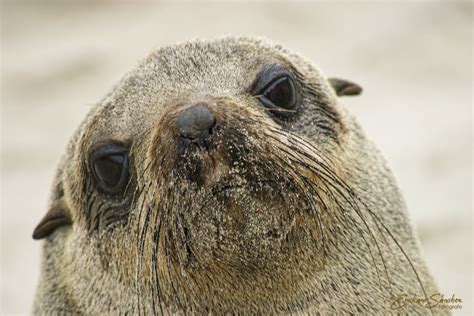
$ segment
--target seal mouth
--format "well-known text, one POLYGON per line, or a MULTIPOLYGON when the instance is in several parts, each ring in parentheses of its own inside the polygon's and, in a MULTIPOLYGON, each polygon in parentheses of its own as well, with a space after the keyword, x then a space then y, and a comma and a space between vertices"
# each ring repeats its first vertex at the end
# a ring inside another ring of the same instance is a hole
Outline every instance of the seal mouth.
POLYGON ((211 138, 209 134, 208 136, 200 138, 193 138, 182 136, 180 136, 180 138, 178 142, 178 148, 182 155, 186 155, 189 151, 194 150, 204 150, 209 151, 211 148, 212 143, 211 142, 211 138))
POLYGON ((256 172, 257 167, 253 167, 244 161, 240 163, 230 164, 220 152, 216 151, 210 151, 206 149, 196 149, 193 153, 183 156, 185 162, 177 168, 181 170, 184 177, 179 177, 179 180, 197 184, 199 189, 208 189, 217 194, 221 192, 247 189, 253 191, 263 191, 272 189, 268 185, 273 187, 281 184, 276 179, 272 179, 269 171, 256 172))
POLYGON ((194 183, 201 187, 211 188, 217 185, 242 182, 243 177, 247 183, 254 182, 257 178, 258 169, 262 170, 262 167, 258 168, 257 165, 263 165, 266 159, 260 149, 255 146, 250 139, 250 129, 238 126, 236 122, 228 122, 225 124, 221 123, 219 124, 213 123, 212 128, 201 137, 191 138, 181 137, 176 141, 174 165, 172 168, 176 172, 178 181, 182 181, 194 183))
POLYGON ((195 153, 208 153, 212 151, 215 147, 214 140, 219 133, 220 128, 213 122, 213 126, 207 130, 198 134, 190 135, 186 135, 180 134, 177 140, 177 148, 178 154, 184 157, 190 154, 195 153))
POLYGON ((281 136, 273 134, 272 128, 279 128, 268 121, 250 112, 247 107, 243 108, 231 100, 215 100, 210 103, 199 103, 178 112, 171 112, 163 117, 154 135, 149 151, 153 174, 159 182, 159 193, 168 190, 172 191, 173 199, 181 204, 172 207, 174 213, 193 214, 194 219, 189 218, 183 226, 189 227, 188 233, 195 236, 195 232, 205 229, 201 227, 195 227, 193 223, 197 221, 204 223, 213 217, 215 221, 214 228, 227 225, 220 216, 229 216, 234 223, 229 230, 237 234, 246 231, 245 225, 234 224, 249 221, 260 221, 250 225, 255 232, 266 221, 269 228, 274 226, 278 216, 285 217, 290 213, 289 209, 298 204, 301 210, 309 207, 297 196, 303 194, 294 177, 295 173, 288 169, 289 165, 277 150, 281 136), (209 216, 202 218, 198 214, 207 212, 209 216), (169 190, 169 183, 174 187, 169 190), (206 210, 209 206, 214 210, 206 210))

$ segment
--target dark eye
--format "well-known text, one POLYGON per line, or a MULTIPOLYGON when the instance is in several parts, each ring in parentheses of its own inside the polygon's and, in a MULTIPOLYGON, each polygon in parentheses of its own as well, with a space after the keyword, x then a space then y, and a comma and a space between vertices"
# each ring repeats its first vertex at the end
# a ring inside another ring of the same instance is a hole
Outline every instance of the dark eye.
POLYGON ((275 114, 287 117, 296 113, 298 102, 296 87, 294 82, 289 72, 284 68, 278 65, 268 67, 262 71, 258 78, 253 91, 254 96, 266 107, 271 110, 275 114))
POLYGON ((129 164, 128 149, 122 145, 114 144, 107 144, 96 149, 90 156, 89 162, 90 168, 95 180, 99 186, 99 188, 108 193, 118 193, 124 190, 128 177, 128 170, 129 164))
POLYGON ((282 77, 273 81, 265 90, 260 98, 262 102, 270 103, 272 104, 264 104, 267 105, 272 105, 272 106, 290 110, 294 108, 296 104, 295 91, 294 85, 290 77, 282 77))

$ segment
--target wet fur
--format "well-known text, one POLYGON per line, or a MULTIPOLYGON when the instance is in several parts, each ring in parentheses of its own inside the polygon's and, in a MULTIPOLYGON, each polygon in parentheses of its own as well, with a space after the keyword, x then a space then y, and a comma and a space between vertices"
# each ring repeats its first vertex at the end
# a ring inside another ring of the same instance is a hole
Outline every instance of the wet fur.
MULTIPOLYGON (((391 173, 379 152, 367 138, 353 116, 343 106, 327 81, 314 66, 294 53, 267 41, 245 38, 225 38, 214 41, 194 41, 160 49, 152 53, 120 82, 89 114, 72 139, 60 164, 54 184, 51 206, 59 200, 67 206, 73 224, 58 229, 45 240, 41 277, 34 306, 35 314, 58 312, 93 314, 258 313, 382 314, 389 312, 393 295, 412 293, 430 296, 438 291, 425 265, 403 200, 391 173), (301 112, 288 122, 276 119, 249 94, 258 72, 268 63, 278 63, 290 69, 296 80, 302 99, 301 112), (85 162, 94 145, 115 139, 130 146, 132 171, 127 189, 122 197, 109 197, 97 192, 85 162), (178 112, 187 106, 205 100, 217 117, 219 124, 211 148, 187 152, 175 144, 173 123, 178 112)), ((425 314, 431 312, 414 304, 396 312, 425 314)))

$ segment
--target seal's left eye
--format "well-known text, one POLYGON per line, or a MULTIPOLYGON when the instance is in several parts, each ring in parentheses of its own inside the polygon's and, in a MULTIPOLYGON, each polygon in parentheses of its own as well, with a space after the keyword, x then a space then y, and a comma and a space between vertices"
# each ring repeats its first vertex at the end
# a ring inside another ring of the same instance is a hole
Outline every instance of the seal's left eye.
POLYGON ((262 103, 267 106, 271 106, 289 110, 293 109, 295 107, 296 103, 295 87, 291 77, 285 76, 277 79, 270 83, 270 85, 264 90, 263 95, 259 98, 262 103))
POLYGON ((298 107, 298 93, 291 73, 287 69, 280 65, 271 65, 265 67, 258 75, 251 92, 257 99, 264 106, 273 114, 281 118, 288 118, 297 113, 298 107))
POLYGON ((91 155, 89 160, 90 162, 90 169, 100 189, 108 193, 120 193, 124 188, 128 178, 128 172, 129 160, 127 148, 116 144, 107 144, 95 150, 91 155))

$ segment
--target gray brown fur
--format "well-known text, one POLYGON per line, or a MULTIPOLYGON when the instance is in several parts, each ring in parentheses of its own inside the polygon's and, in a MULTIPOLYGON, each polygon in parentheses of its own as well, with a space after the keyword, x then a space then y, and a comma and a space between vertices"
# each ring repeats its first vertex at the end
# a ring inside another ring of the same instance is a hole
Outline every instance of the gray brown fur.
POLYGON ((264 40, 244 38, 225 38, 213 41, 198 40, 156 50, 127 75, 106 97, 94 106, 73 137, 61 161, 54 183, 51 206, 61 205, 72 224, 62 226, 45 238, 41 276, 34 306, 34 314, 50 314, 56 312, 92 314, 222 314, 226 313, 341 314, 429 313, 428 309, 413 304, 396 311, 390 309, 392 295, 413 293, 430 295, 438 291, 424 263, 402 196, 392 175, 380 153, 366 137, 356 120, 343 105, 326 78, 309 62, 293 52, 264 40), (261 68, 274 62, 284 66, 293 74, 302 100, 301 111, 291 122, 279 122, 249 92, 261 68), (120 141, 130 146, 132 171, 128 188, 122 199, 96 192, 86 158, 96 145, 109 140, 120 141), (215 147, 213 153, 199 152, 181 163, 174 141, 176 114, 195 102, 207 102, 223 129, 214 139, 215 147))

